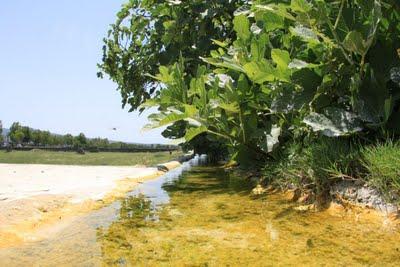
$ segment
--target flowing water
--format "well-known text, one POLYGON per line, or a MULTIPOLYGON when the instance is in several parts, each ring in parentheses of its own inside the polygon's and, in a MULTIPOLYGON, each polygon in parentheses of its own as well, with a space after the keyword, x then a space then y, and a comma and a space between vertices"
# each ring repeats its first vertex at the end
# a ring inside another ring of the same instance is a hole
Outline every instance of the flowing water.
POLYGON ((300 205, 289 201, 279 194, 269 194, 259 197, 252 196, 250 192, 254 185, 220 168, 215 167, 197 166, 201 158, 197 158, 170 172, 158 179, 143 183, 125 198, 101 209, 79 217, 46 240, 0 250, 0 266, 91 266, 95 265, 114 266, 301 266, 363 266, 367 265, 384 266, 400 266, 400 232, 389 225, 384 225, 382 220, 366 213, 325 211, 321 212, 302 211, 295 208, 300 205))

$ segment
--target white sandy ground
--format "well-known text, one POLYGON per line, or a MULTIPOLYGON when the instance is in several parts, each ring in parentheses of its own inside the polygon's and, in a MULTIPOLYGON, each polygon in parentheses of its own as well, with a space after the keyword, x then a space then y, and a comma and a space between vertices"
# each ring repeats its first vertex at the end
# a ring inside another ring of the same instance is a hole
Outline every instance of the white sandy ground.
MULTIPOLYGON (((105 201, 112 201, 113 197, 117 197, 132 189, 132 187, 145 180, 157 177, 163 173, 156 168, 150 168, 134 166, 78 166, 56 165, 14 164, 0 164, 0 248, 16 245, 26 241, 39 240, 48 237, 54 231, 66 226, 73 217, 96 208, 105 201)), ((161 164, 162 170, 170 170, 181 165, 178 161, 161 164)))
POLYGON ((27 198, 43 194, 66 195, 71 197, 71 202, 76 203, 89 199, 96 200, 102 199, 105 195, 116 187, 116 182, 125 178, 136 179, 156 175, 158 173, 157 168, 135 167, 105 166, 74 166, 52 165, 11 164, 0 164, 0 202, 10 202, 18 199, 27 198))

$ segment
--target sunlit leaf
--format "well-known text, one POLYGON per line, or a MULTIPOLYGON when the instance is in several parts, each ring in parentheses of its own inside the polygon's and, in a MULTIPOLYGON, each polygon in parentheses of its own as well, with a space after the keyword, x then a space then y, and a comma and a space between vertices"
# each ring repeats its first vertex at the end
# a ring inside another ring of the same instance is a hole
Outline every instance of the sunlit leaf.
POLYGON ((290 61, 290 56, 288 51, 279 49, 272 49, 271 53, 271 57, 273 61, 277 64, 278 68, 283 69, 287 69, 290 61))
POLYGON ((285 24, 284 17, 283 17, 280 15, 273 12, 267 11, 263 14, 263 18, 264 26, 265 31, 270 32, 279 29, 284 28, 285 24))
POLYGON ((288 68, 291 69, 297 69, 299 70, 305 68, 313 68, 318 66, 319 65, 308 63, 306 62, 298 59, 294 59, 289 63, 288 68))
POLYGON ((223 67, 237 71, 242 72, 244 72, 244 69, 238 63, 234 61, 234 59, 226 57, 222 57, 221 59, 209 58, 201 58, 203 61, 209 64, 219 67, 223 67))
POLYGON ((305 13, 311 11, 312 7, 310 3, 306 0, 291 0, 291 9, 294 11, 304 12, 305 13))
POLYGON ((224 48, 228 46, 228 44, 224 42, 219 41, 214 39, 211 39, 213 42, 214 43, 219 46, 224 48))
POLYGON ((267 152, 272 152, 279 143, 279 137, 281 134, 281 128, 276 125, 273 125, 269 134, 266 135, 267 148, 267 152))
POLYGON ((207 127, 203 126, 199 126, 201 127, 191 128, 187 129, 186 132, 185 137, 184 137, 186 142, 188 142, 192 140, 195 137, 205 132, 207 132, 207 127))
POLYGON ((250 29, 250 23, 247 17, 248 16, 241 14, 243 15, 236 16, 234 19, 234 29, 236 32, 239 38, 245 41, 250 38, 251 34, 250 29))
POLYGON ((268 81, 273 81, 275 80, 274 69, 268 61, 264 60, 257 62, 250 62, 243 66, 244 70, 247 75, 252 81, 256 83, 261 84, 268 81))
POLYGON ((252 24, 250 29, 253 34, 257 35, 261 33, 262 31, 262 29, 257 26, 258 25, 254 23, 252 24))
POLYGON ((302 25, 296 25, 295 27, 291 27, 290 30, 292 34, 300 37, 307 41, 311 40, 314 41, 319 42, 317 34, 311 29, 302 25))

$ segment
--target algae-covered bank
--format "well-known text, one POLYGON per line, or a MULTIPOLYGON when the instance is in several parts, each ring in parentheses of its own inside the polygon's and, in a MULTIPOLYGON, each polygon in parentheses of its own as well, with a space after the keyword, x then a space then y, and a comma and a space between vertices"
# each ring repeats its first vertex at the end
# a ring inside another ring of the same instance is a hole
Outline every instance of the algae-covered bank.
POLYGON ((355 266, 360 265, 395 266, 400 264, 400 232, 391 223, 385 223, 380 217, 364 212, 357 213, 330 209, 320 212, 301 211, 295 207, 299 204, 287 201, 284 196, 279 194, 270 194, 255 196, 250 193, 253 185, 219 167, 195 166, 201 158, 196 158, 181 167, 166 174, 159 179, 145 182, 125 197, 108 206, 75 219, 69 226, 57 232, 47 239, 39 242, 26 243, 20 246, 0 250, 0 261, 7 266, 39 265, 44 266, 74 265, 159 266, 259 266, 294 265, 355 266))

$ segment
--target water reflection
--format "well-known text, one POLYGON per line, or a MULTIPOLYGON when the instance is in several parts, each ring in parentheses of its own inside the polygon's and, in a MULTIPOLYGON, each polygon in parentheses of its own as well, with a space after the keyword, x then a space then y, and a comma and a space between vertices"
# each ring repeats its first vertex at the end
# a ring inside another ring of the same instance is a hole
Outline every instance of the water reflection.
POLYGON ((182 179, 182 175, 193 167, 206 164, 207 160, 206 156, 197 156, 191 160, 182 164, 182 166, 165 174, 158 179, 144 183, 128 194, 127 198, 120 201, 119 215, 111 224, 106 227, 99 227, 97 230, 97 240, 101 247, 102 262, 108 265, 125 265, 130 262, 128 259, 135 255, 135 247, 141 242, 137 235, 141 228, 147 227, 149 229, 155 226, 155 223, 159 222, 159 210, 171 200, 167 189, 170 185, 179 184, 182 179))
POLYGON ((127 195, 130 196, 134 196, 143 195, 151 201, 152 208, 156 209, 160 205, 165 204, 169 202, 170 198, 168 193, 163 186, 165 184, 169 184, 179 180, 181 178, 182 174, 188 171, 195 166, 199 166, 207 164, 207 159, 206 155, 197 155, 192 159, 183 163, 180 167, 172 170, 166 173, 160 177, 158 179, 146 182, 140 185, 134 190, 127 195))

